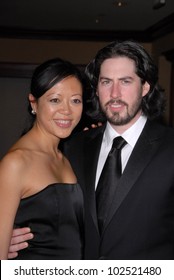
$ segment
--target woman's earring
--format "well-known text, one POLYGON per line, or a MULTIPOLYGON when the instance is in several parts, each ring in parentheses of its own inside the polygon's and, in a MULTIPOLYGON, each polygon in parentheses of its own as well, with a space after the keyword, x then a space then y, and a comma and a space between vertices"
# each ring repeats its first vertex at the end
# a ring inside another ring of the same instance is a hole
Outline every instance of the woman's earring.
POLYGON ((31 112, 34 116, 36 113, 33 108, 31 112))

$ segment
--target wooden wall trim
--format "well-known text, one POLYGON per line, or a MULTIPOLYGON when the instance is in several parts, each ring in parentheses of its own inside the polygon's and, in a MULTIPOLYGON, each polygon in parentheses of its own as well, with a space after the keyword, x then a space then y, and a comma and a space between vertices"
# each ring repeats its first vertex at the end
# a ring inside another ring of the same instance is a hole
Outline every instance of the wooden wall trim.
POLYGON ((16 63, 12 63, 0 62, 0 77, 8 77, 31 78, 33 71, 37 65, 35 64, 16 63))
MULTIPOLYGON (((20 63, 14 63, 4 62, 0 62, 0 77, 7 77, 24 78, 31 78, 34 70, 38 65, 38 64, 20 63)), ((86 65, 80 64, 75 65, 82 71, 84 71, 86 65)))

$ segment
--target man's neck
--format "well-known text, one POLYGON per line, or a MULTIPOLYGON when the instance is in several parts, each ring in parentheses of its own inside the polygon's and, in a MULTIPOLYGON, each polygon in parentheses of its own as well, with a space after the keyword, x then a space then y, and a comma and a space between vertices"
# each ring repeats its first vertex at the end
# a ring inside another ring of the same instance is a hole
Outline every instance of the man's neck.
POLYGON ((140 114, 137 115, 137 116, 128 123, 124 125, 114 125, 110 123, 109 123, 114 130, 119 134, 121 135, 122 134, 131 127, 140 119, 142 115, 140 114))

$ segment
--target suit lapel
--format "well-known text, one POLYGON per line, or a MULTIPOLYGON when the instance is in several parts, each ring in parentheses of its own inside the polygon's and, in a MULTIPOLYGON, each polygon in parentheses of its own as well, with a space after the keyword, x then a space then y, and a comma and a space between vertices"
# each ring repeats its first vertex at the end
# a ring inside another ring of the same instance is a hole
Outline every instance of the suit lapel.
POLYGON ((144 169, 150 161, 155 153, 158 149, 161 143, 161 137, 164 132, 164 130, 158 129, 155 128, 158 127, 150 123, 152 122, 147 122, 143 131, 139 139, 136 144, 128 162, 123 174, 119 182, 114 195, 105 225, 104 226, 104 230, 110 222, 113 216, 122 203, 133 186, 140 176, 144 169))
POLYGON ((95 190, 95 183, 96 173, 98 161, 99 154, 103 136, 103 131, 104 133, 105 126, 102 127, 96 130, 95 136, 93 133, 92 137, 88 137, 86 140, 85 147, 85 171, 86 169, 85 176, 85 189, 86 197, 89 209, 93 218, 94 223, 98 230, 98 225, 96 211, 95 190), (90 170, 90 172, 87 171, 90 170))

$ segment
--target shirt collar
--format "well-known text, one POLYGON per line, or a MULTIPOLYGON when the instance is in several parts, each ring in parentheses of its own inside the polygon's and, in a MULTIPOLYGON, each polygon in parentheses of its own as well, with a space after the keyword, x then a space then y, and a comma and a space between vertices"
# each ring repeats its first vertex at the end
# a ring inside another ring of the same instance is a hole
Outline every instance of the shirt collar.
MULTIPOLYGON (((143 115, 141 115, 137 121, 121 135, 127 142, 127 143, 133 147, 134 147, 142 131, 147 120, 147 117, 143 115)), ((120 136, 120 134, 118 134, 116 130, 114 130, 112 126, 111 126, 109 122, 107 122, 106 128, 104 133, 103 140, 106 146, 110 145, 115 137, 120 136)))

